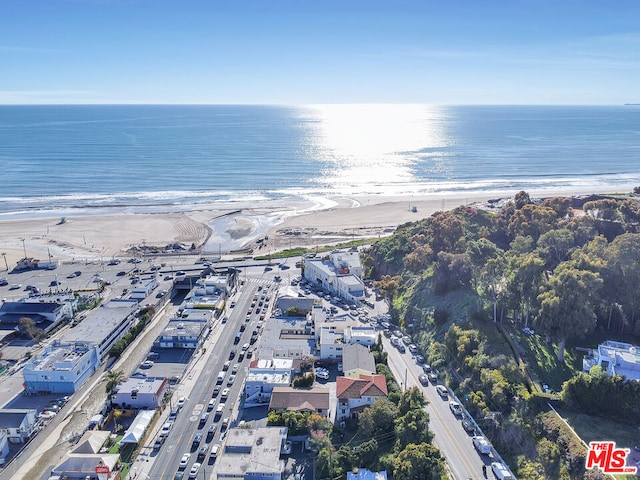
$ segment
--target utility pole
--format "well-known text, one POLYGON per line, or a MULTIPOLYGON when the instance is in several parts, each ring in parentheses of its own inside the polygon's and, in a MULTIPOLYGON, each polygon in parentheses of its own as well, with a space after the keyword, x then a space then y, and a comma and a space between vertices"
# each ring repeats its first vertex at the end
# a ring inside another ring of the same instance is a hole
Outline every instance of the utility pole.
POLYGON ((24 258, 26 261, 27 256, 26 249, 25 238, 21 238, 22 243, 23 243, 24 258))

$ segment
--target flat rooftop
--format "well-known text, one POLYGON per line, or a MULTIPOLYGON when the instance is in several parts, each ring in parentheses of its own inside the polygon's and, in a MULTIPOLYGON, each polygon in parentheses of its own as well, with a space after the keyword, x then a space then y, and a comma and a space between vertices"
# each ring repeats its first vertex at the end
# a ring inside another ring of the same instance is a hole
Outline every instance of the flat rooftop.
POLYGON ((88 312, 85 319, 75 327, 68 330, 63 336, 62 341, 67 342, 86 342, 98 344, 103 340, 128 316, 134 313, 138 308, 137 302, 115 302, 111 301, 103 306, 94 309, 88 312))
POLYGON ((258 473, 281 473, 284 469, 284 461, 280 459, 281 446, 287 434, 287 428, 281 427, 264 427, 260 428, 243 429, 235 428, 229 430, 223 454, 218 456, 214 470, 218 478, 244 478, 245 474, 258 473))
POLYGON ((114 391, 114 393, 123 394, 129 394, 135 390, 140 394, 154 394, 158 392, 166 381, 166 379, 162 377, 155 377, 153 378, 140 379, 136 378, 129 378, 122 383, 118 385, 114 391))
POLYGON ((303 332, 308 331, 306 319, 281 317, 270 317, 265 323, 260 342, 258 358, 263 359, 268 359, 280 357, 295 358, 311 354, 315 342, 312 334, 303 332))
POLYGON ((163 330, 160 335, 162 337, 174 337, 178 336, 193 337, 199 337, 202 332, 206 327, 206 323, 189 319, 179 318, 181 319, 172 319, 163 330))
POLYGON ((43 371, 54 371, 71 370, 79 363, 89 350, 88 348, 74 345, 62 345, 51 350, 47 351, 37 358, 33 359, 29 362, 32 366, 32 370, 43 371))

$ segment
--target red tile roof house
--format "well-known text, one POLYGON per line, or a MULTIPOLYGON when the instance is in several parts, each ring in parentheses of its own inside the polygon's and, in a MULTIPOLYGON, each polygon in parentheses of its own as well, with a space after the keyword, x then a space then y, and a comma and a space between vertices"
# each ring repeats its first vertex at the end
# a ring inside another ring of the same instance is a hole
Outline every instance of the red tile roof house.
POLYGON ((384 375, 371 375, 361 374, 358 378, 342 377, 344 376, 337 377, 336 394, 338 402, 337 409, 336 420, 339 421, 351 418, 356 419, 359 413, 367 407, 373 405, 376 398, 386 398, 388 393, 386 382, 384 375))

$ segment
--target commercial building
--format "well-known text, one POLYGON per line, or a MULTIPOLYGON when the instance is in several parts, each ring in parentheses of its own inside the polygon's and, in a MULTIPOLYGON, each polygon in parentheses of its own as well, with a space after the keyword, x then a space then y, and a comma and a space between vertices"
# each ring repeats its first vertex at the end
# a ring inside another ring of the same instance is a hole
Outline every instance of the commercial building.
POLYGON ((309 412, 313 412, 328 417, 330 405, 330 390, 326 387, 300 388, 283 387, 276 387, 273 390, 269 404, 269 410, 282 411, 309 412))
POLYGON ((30 299, 13 302, 3 302, 0 306, 0 326, 4 329, 18 329, 20 318, 29 318, 34 321, 36 327, 41 329, 47 331, 53 328, 63 321, 72 318, 74 314, 73 302, 61 302, 49 301, 45 298, 34 301, 30 299))
POLYGON ((141 301, 147 298, 154 290, 158 285, 158 281, 155 275, 150 277, 141 278, 140 280, 130 291, 129 297, 136 300, 141 301))
POLYGON ((252 361, 250 365, 248 373, 245 379, 244 391, 245 401, 245 408, 249 407, 267 405, 269 404, 272 392, 276 387, 286 387, 290 385, 292 377, 293 360, 289 358, 275 358, 273 359, 261 359, 252 361))
POLYGON ((101 361, 99 350, 96 345, 84 342, 66 343, 56 341, 46 347, 44 352, 33 357, 25 364, 23 371, 25 393, 29 394, 46 393, 74 393, 97 368, 101 361))
POLYGON ((159 348, 170 348, 193 349, 198 348, 210 330, 210 324, 214 314, 208 310, 184 310, 181 317, 176 317, 172 318, 159 336, 155 343, 159 348))
POLYGON ((130 409, 154 409, 161 406, 168 384, 167 379, 163 377, 153 377, 144 379, 130 378, 115 387, 114 391, 111 396, 111 403, 115 408, 130 409))
POLYGON ((37 421, 35 409, 0 409, 0 436, 4 434, 10 443, 24 443, 37 432, 37 421))
POLYGON ((357 378, 353 378, 341 376, 336 378, 336 396, 338 400, 336 420, 340 421, 350 418, 356 419, 359 413, 367 407, 373 404, 377 398, 387 398, 387 387, 384 375, 361 375, 357 378))
POLYGON ((344 376, 355 378, 359 378, 361 374, 376 374, 376 369, 374 357, 369 348, 359 344, 346 344, 344 346, 342 359, 344 376))
POLYGON ((275 305, 275 309, 280 309, 283 315, 287 315, 287 312, 294 310, 301 316, 303 316, 310 312, 314 304, 314 299, 300 294, 298 291, 289 285, 284 285, 278 289, 275 305))
POLYGON ((640 348, 631 344, 608 340, 598 346, 597 349, 591 350, 583 359, 583 370, 588 371, 594 366, 598 365, 609 375, 622 375, 628 380, 640 380, 640 348))
POLYGON ((311 355, 314 350, 314 336, 313 323, 304 318, 296 317, 270 317, 264 325, 259 348, 258 358, 262 359, 285 358, 301 358, 305 356, 311 355))
POLYGON ((216 479, 238 479, 249 480, 266 479, 281 480, 285 465, 284 461, 280 459, 280 455, 285 445, 287 434, 287 427, 266 427, 262 428, 235 428, 229 430, 222 454, 217 457, 213 472, 216 479))
POLYGON ((110 431, 99 431, 93 430, 85 432, 75 447, 66 454, 60 462, 51 470, 49 480, 59 479, 78 480, 97 480, 100 478, 96 472, 96 467, 100 467, 101 470, 109 472, 108 476, 102 478, 112 479, 119 478, 119 454, 110 454, 101 452, 101 448, 106 442, 110 435, 110 431))
POLYGON ((101 360, 106 357, 113 344, 125 335, 137 321, 136 315, 139 309, 138 303, 132 300, 111 300, 88 313, 85 319, 75 327, 66 331, 61 341, 68 343, 83 343, 98 345, 101 360))
POLYGON ((362 279, 362 268, 358 252, 339 250, 334 250, 330 254, 326 255, 321 258, 310 258, 305 260, 304 278, 311 283, 323 289, 332 295, 337 296, 350 303, 355 303, 364 298, 365 289, 362 279))

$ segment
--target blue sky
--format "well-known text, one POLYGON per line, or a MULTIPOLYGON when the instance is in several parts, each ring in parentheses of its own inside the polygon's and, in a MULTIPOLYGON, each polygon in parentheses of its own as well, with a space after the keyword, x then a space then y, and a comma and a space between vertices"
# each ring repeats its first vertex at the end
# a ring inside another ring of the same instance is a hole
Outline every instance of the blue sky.
POLYGON ((192 0, 23 0, 2 2, 0 6, 0 103, 188 103, 275 104, 354 103, 516 104, 617 104, 640 101, 640 5, 639 1, 545 0, 463 1, 289 0, 192 0))

